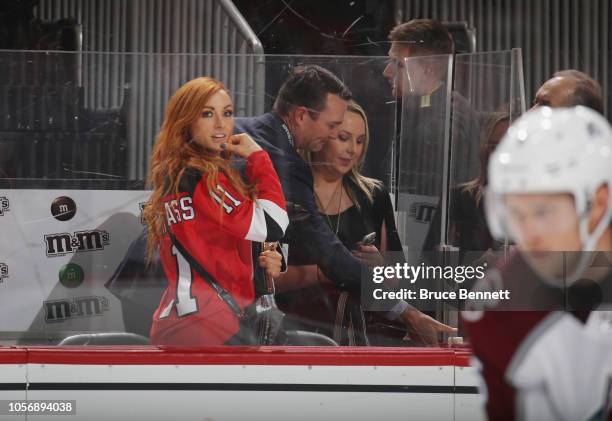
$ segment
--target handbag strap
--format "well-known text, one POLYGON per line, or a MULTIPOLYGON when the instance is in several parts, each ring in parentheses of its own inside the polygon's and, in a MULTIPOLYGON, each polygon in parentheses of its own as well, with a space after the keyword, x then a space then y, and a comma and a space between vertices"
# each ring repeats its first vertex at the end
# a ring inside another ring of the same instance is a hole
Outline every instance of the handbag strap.
POLYGON ((174 246, 188 262, 200 275, 205 281, 230 308, 238 317, 240 319, 244 318, 244 313, 238 304, 227 290, 220 286, 210 274, 201 266, 197 260, 190 255, 170 230, 168 228, 167 232, 174 246))

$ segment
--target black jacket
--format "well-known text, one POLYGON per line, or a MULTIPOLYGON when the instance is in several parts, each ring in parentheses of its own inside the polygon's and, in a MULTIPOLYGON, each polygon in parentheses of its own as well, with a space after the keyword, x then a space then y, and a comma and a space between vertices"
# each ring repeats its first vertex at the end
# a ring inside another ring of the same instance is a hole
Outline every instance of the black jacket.
POLYGON ((329 228, 318 212, 314 196, 313 178, 309 165, 299 156, 290 142, 290 135, 287 128, 279 117, 272 113, 268 113, 258 117, 240 118, 235 119, 235 133, 248 133, 269 154, 280 179, 285 197, 287 201, 301 206, 308 212, 309 216, 306 224, 290 224, 288 231, 288 238, 289 244, 299 241, 299 249, 309 255, 311 261, 316 262, 326 276, 334 282, 339 288, 359 292, 362 274, 369 275, 369 269, 353 256, 329 228))

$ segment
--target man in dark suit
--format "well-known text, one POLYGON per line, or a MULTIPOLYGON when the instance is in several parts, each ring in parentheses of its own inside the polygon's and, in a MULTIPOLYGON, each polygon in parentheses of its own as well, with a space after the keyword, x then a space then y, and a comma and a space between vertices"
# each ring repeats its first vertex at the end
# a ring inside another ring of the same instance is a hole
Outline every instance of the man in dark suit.
MULTIPOLYGON (((299 224, 299 248, 306 258, 316 263, 324 274, 340 289, 360 293, 362 276, 370 270, 349 252, 326 224, 318 211, 314 197, 313 180, 309 165, 297 153, 297 149, 319 151, 329 138, 337 136, 338 128, 342 122, 351 94, 347 87, 333 74, 320 66, 311 65, 295 67, 281 87, 271 113, 256 117, 235 119, 235 133, 247 132, 269 153, 281 181, 286 200, 305 209, 309 216, 307 224, 299 224)), ((422 337, 426 344, 436 345, 438 332, 454 332, 454 330, 411 307, 404 301, 391 302, 389 318, 399 318, 411 331, 422 337)))

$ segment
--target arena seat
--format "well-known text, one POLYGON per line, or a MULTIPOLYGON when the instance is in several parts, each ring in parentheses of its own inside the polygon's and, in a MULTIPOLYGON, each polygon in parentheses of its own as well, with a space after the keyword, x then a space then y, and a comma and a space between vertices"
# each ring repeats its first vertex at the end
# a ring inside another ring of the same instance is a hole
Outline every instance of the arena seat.
POLYGON ((78 345, 149 345, 150 343, 148 338, 137 334, 126 332, 105 332, 101 333, 96 333, 78 334, 66 337, 57 346, 78 345))
POLYGON ((297 330, 289 330, 284 333, 285 339, 282 345, 291 346, 340 346, 337 342, 325 335, 317 333, 307 331, 297 330))
MULTIPOLYGON (((63 339, 57 346, 82 345, 150 345, 149 339, 141 335, 127 332, 105 332, 101 333, 92 333, 71 335, 63 339)), ((297 330, 290 330, 285 333, 285 337, 282 346, 339 346, 334 340, 324 335, 312 332, 297 330)))

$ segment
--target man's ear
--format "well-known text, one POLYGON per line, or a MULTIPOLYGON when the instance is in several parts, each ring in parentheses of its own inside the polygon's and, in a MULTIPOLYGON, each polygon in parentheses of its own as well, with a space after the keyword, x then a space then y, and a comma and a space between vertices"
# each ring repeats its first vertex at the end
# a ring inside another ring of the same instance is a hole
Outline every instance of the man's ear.
POLYGON ((608 208, 609 197, 610 191, 608 185, 602 185, 596 190, 591 208, 591 211, 589 219, 589 231, 593 231, 607 212, 608 208))
POLYGON ((302 123, 308 112, 307 108, 303 106, 299 106, 294 108, 293 113, 294 111, 294 119, 296 123, 302 123))

